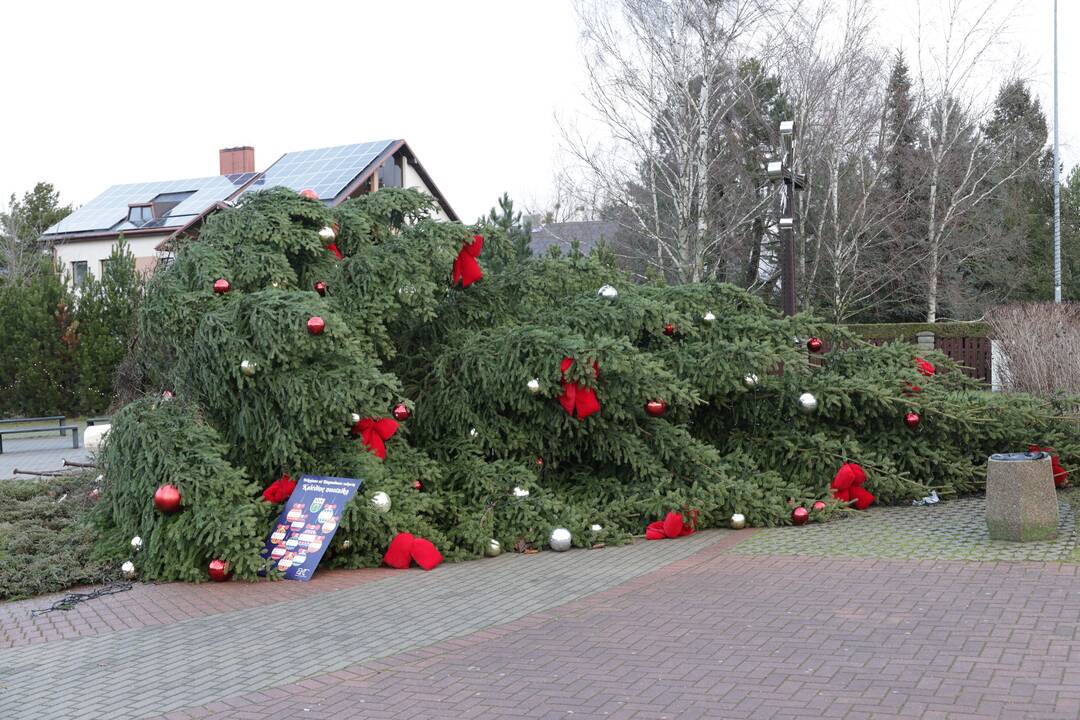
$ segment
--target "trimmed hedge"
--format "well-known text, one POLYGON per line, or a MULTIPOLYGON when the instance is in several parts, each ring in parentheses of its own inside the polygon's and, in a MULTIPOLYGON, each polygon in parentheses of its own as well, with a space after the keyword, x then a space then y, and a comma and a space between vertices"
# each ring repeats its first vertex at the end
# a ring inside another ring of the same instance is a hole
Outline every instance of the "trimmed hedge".
POLYGON ((898 340, 902 339, 914 342, 918 333, 927 331, 932 332, 939 338, 974 337, 989 337, 991 332, 989 324, 984 322, 945 322, 941 323, 897 323, 853 324, 843 325, 844 328, 869 340, 898 340))

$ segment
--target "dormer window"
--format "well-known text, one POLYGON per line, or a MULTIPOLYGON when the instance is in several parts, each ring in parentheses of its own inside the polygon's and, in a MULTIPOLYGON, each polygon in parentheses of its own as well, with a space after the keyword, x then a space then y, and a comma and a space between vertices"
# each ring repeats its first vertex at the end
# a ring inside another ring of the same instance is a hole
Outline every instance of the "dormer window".
POLYGON ((152 205, 148 204, 134 204, 129 206, 129 210, 128 221, 134 225, 139 227, 153 220, 153 216, 152 205))

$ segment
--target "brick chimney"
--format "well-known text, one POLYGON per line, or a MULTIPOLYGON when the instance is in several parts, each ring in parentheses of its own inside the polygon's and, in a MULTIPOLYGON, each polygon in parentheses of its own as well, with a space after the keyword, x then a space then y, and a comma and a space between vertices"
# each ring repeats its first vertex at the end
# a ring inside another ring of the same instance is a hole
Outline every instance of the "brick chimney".
POLYGON ((254 148, 250 146, 241 146, 239 147, 227 148, 219 150, 220 175, 225 175, 255 172, 254 153, 254 148))

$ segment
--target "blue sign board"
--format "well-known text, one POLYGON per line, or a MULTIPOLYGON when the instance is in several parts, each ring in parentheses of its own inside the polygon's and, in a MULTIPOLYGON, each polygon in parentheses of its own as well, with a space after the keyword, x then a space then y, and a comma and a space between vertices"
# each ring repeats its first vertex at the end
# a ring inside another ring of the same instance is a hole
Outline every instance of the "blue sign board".
POLYGON ((275 526, 267 540, 262 556, 271 560, 287 579, 306 581, 310 580, 335 533, 346 505, 355 495, 362 482, 358 479, 302 475, 298 480, 295 488, 280 513, 275 526))

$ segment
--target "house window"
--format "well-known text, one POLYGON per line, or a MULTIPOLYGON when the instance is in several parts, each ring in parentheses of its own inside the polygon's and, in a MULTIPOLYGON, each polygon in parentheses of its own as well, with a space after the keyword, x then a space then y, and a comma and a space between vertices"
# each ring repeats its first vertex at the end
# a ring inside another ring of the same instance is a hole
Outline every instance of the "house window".
POLYGON ((128 221, 133 224, 140 227, 153 219, 152 208, 150 204, 144 204, 140 205, 133 205, 129 206, 129 210, 128 221))
POLYGON ((100 262, 100 277, 104 279, 110 260, 108 259, 101 259, 100 262))
POLYGON ((82 287, 86 280, 87 272, 87 261, 73 261, 71 264, 73 286, 77 288, 82 287))

